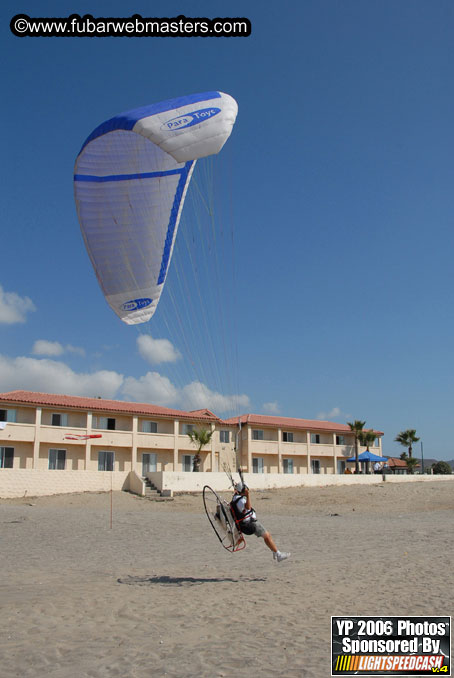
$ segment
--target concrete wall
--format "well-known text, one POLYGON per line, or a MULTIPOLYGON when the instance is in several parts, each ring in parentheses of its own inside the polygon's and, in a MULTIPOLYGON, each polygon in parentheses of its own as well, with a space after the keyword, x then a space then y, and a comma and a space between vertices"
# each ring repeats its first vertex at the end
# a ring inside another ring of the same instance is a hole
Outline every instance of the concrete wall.
MULTIPOLYGON (((245 481, 252 490, 313 486, 311 487, 358 485, 371 485, 383 482, 381 475, 338 475, 332 474, 328 475, 314 474, 265 474, 244 474, 245 481)), ((218 491, 226 491, 232 488, 225 473, 210 472, 206 473, 202 472, 198 473, 158 472, 147 474, 159 490, 171 490, 175 492, 201 492, 205 484, 218 491)), ((385 475, 386 482, 437 482, 450 481, 454 483, 454 476, 424 476, 420 475, 408 476, 399 476, 385 475)))
POLYGON ((129 472, 72 471, 13 469, 0 469, 0 498, 5 498, 43 496, 79 492, 108 492, 111 488, 116 491, 123 490, 129 490, 129 472))
POLYGON ((133 471, 129 475, 128 479, 129 487, 129 491, 140 496, 145 496, 145 484, 141 477, 133 471))
MULTIPOLYGON (((112 488, 117 491, 126 489, 142 496, 144 491, 143 481, 136 473, 127 471, 120 472, 38 470, 26 469, 0 469, 0 498, 44 496, 77 492, 108 492, 112 488)), ((356 475, 276 474, 245 474, 245 480, 250 488, 254 490, 310 486, 314 487, 356 485, 371 485, 383 482, 381 475, 356 475)), ((219 491, 231 491, 230 482, 224 472, 156 472, 147 474, 157 488, 169 495, 180 492, 201 492, 205 484, 219 491)), ((425 476, 385 475, 386 483, 443 482, 454 482, 454 475, 446 476, 431 475, 425 476)))

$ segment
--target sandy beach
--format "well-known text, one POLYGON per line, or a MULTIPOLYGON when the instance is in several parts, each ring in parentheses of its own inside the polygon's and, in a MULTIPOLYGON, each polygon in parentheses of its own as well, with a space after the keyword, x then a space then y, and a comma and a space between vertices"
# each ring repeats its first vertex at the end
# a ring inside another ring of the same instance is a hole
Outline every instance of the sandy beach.
POLYGON ((159 503, 118 492, 113 493, 113 524, 110 530, 110 494, 83 494, 0 501, 0 525, 2 548, 1 616, 2 640, 1 676, 27 678, 144 678, 227 677, 237 673, 246 678, 285 676, 291 678, 330 676, 330 615, 449 615, 453 610, 452 586, 454 481, 441 483, 381 484, 376 486, 311 488, 255 492, 252 497, 259 519, 270 530, 279 548, 293 552, 290 560, 277 565, 261 539, 247 537, 247 549, 234 555, 221 548, 205 517, 201 496, 180 495, 171 502, 159 503))

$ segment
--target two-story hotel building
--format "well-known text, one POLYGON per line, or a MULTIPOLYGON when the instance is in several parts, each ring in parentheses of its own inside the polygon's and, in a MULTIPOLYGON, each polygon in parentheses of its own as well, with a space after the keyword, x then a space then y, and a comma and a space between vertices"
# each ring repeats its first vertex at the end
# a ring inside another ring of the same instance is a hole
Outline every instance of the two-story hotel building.
MULTIPOLYGON (((344 474, 348 458, 354 454, 354 437, 348 425, 322 421, 249 414, 240 417, 223 420, 209 410, 183 411, 147 404, 16 390, 0 394, 0 469, 51 471, 132 472, 140 476, 159 471, 190 472, 196 449, 187 433, 200 427, 212 431, 211 443, 202 450, 201 471, 210 472, 222 471, 226 464, 233 468, 238 461, 248 473, 299 474, 344 474)), ((372 452, 382 455, 381 432, 377 432, 372 452)))

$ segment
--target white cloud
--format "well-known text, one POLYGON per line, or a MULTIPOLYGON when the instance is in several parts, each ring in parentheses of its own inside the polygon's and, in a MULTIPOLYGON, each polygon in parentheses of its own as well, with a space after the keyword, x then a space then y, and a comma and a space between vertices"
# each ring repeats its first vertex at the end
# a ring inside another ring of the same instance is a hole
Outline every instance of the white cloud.
POLYGON ((53 342, 45 340, 38 340, 34 342, 32 350, 32 354, 37 355, 58 356, 64 354, 64 349, 62 345, 58 342, 53 342))
MULTIPOLYGON (((123 399, 188 410, 207 408, 219 416, 227 412, 247 411, 250 407, 249 397, 245 395, 224 395, 210 389, 203 383, 195 381, 179 389, 166 377, 156 372, 149 372, 138 378, 130 376, 125 378, 122 374, 113 371, 101 370, 91 373, 77 373, 62 361, 45 358, 21 357, 11 358, 0 355, 0 392, 21 389, 35 391, 93 397, 98 396, 111 399, 123 399)), ((57 342, 45 342, 48 350, 58 351, 62 346, 57 342)), ((44 344, 40 350, 47 349, 44 344)))
POLYGON ((131 377, 127 377, 123 383, 122 391, 125 397, 140 402, 145 402, 163 406, 177 406, 179 399, 179 395, 178 391, 168 378, 163 376, 156 372, 149 372, 138 379, 131 377))
POLYGON ((104 398, 114 398, 123 381, 123 375, 113 371, 102 370, 89 374, 75 372, 64 363, 48 359, 39 359, 24 357, 19 357, 12 359, 0 355, 0 391, 5 391, 21 389, 54 393, 89 396, 100 396, 104 398))
POLYGON ((125 397, 136 401, 153 403, 158 405, 188 410, 207 408, 211 410, 216 414, 220 414, 241 409, 248 409, 250 405, 249 397, 245 395, 225 395, 209 389, 205 384, 195 381, 179 389, 167 378, 156 372, 149 372, 138 379, 131 377, 126 378, 122 390, 125 397))
POLYGON ((320 420, 326 420, 342 418, 348 418, 350 415, 343 413, 339 407, 334 407, 328 412, 321 412, 317 415, 317 419, 320 420))
POLYGON ((86 354, 83 348, 75 347, 69 344, 65 346, 56 341, 38 340, 33 343, 32 354, 37 355, 54 356, 59 356, 66 352, 73 353, 83 356, 86 354))
POLYGON ((0 324, 9 324, 24 323, 26 320, 26 314, 29 312, 34 311, 37 309, 29 297, 20 297, 16 292, 5 292, 0 285, 0 324))
POLYGON ((248 395, 224 395, 215 391, 210 390, 205 384, 195 381, 185 386, 181 391, 181 407, 189 410, 207 408, 218 414, 241 409, 248 409, 250 406, 250 401, 248 395))
POLYGON ((268 402, 263 404, 263 411, 268 414, 272 415, 276 415, 280 414, 280 408, 277 402, 273 402, 268 402))
POLYGON ((165 339, 155 339, 150 335, 142 334, 137 339, 137 343, 140 355, 148 362, 152 364, 159 364, 167 362, 175 362, 181 358, 181 355, 169 340, 165 339))

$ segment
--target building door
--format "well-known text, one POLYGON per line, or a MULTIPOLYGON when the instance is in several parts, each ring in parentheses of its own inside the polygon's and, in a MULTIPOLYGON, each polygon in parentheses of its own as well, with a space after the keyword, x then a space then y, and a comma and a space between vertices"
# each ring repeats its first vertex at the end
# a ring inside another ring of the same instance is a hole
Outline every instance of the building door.
POLYGON ((13 468, 14 456, 14 447, 0 447, 0 468, 13 468))
POLYGON ((253 468, 252 469, 253 473, 264 473, 264 458, 254 457, 252 460, 252 464, 253 468))
POLYGON ((65 470, 66 460, 66 449, 49 449, 48 456, 48 470, 65 470))
POLYGON ((293 474, 294 472, 294 464, 293 459, 289 458, 284 458, 283 461, 283 470, 284 474, 293 474))
POLYGON ((142 453, 142 476, 145 477, 147 473, 152 472, 156 472, 157 468, 157 453, 142 453))
POLYGON ((311 461, 312 473, 315 474, 320 474, 320 460, 316 459, 312 459, 311 461))
POLYGON ((182 470, 185 472, 191 472, 193 469, 193 460, 195 455, 183 455, 182 460, 182 470))
POLYGON ((343 460, 338 460, 337 463, 337 473, 340 474, 344 474, 345 472, 346 466, 346 462, 343 460))
POLYGON ((114 452, 108 451, 99 451, 98 456, 98 471, 114 471, 114 452))

